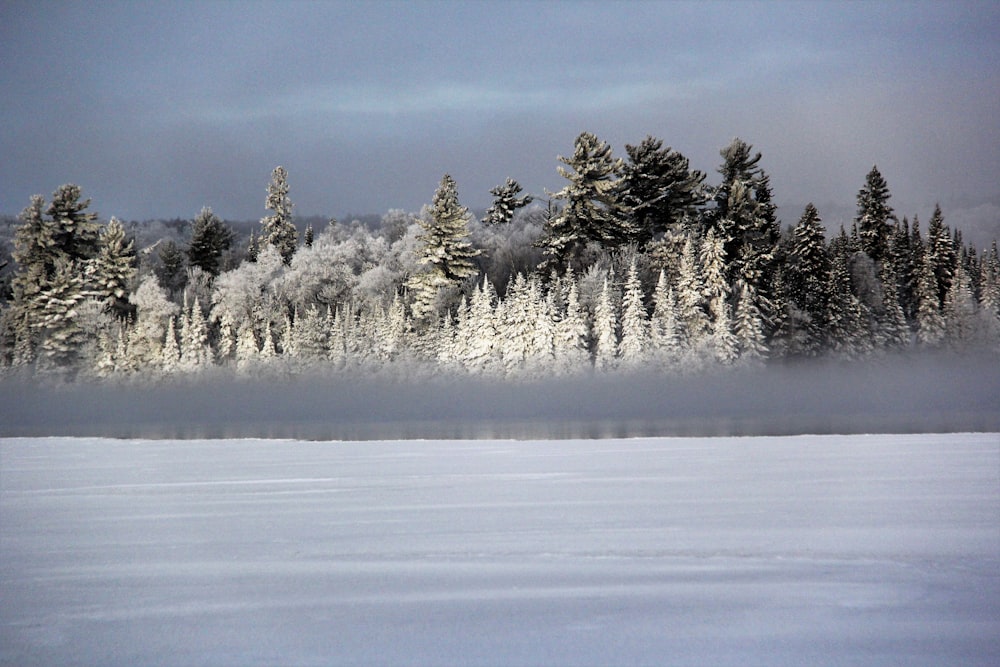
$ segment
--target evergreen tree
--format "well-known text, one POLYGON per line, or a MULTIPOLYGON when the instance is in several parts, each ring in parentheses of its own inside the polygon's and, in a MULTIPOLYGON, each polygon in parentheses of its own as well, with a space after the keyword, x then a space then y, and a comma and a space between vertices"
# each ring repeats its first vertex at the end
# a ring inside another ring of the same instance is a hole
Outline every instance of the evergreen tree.
POLYGON ((193 221, 192 237, 187 252, 189 266, 198 266, 204 271, 214 277, 219 274, 221 260, 223 253, 230 249, 235 234, 213 213, 211 208, 205 206, 193 221))
POLYGON ((936 346, 943 341, 945 334, 945 324, 940 309, 940 304, 937 293, 937 283, 934 273, 932 263, 925 258, 921 266, 917 295, 918 307, 916 320, 917 326, 917 341, 922 345, 932 347, 936 346))
POLYGON ((595 241, 608 248, 618 247, 630 238, 630 229, 619 200, 619 179, 623 164, 622 160, 612 157, 611 147, 589 132, 583 132, 576 138, 574 154, 570 157, 558 157, 567 167, 559 167, 558 172, 570 182, 561 190, 553 195, 553 199, 566 202, 563 208, 548 222, 538 243, 547 257, 547 263, 553 267, 568 267, 578 258, 587 242, 595 241))
POLYGON ((756 305, 756 301, 751 294, 751 289, 746 283, 741 283, 735 316, 735 333, 740 357, 744 360, 750 362, 757 362, 766 358, 768 351, 765 339, 762 317, 756 305))
POLYGON ((288 195, 287 172, 283 167, 279 166, 274 169, 268 191, 265 207, 273 212, 261 220, 262 229, 260 237, 260 247, 272 246, 277 249, 286 265, 290 263, 291 259, 297 248, 297 231, 292 221, 292 211, 293 205, 288 195))
POLYGON ((961 348, 976 338, 978 321, 977 304, 972 292, 969 277, 960 263, 956 268, 944 303, 943 312, 946 336, 950 345, 957 348, 961 348))
POLYGON ((606 277, 594 311, 595 359, 595 367, 599 370, 611 370, 616 366, 619 352, 617 334, 618 319, 611 288, 610 282, 606 277))
POLYGON ((672 286, 668 284, 665 272, 661 269, 654 292, 654 310, 651 320, 651 346, 657 359, 663 364, 669 365, 677 361, 682 351, 683 341, 683 332, 679 319, 677 300, 672 286))
POLYGON ((167 240, 160 248, 158 255, 160 260, 159 265, 154 271, 160 285, 171 294, 175 294, 185 288, 187 276, 184 266, 184 254, 173 240, 167 240))
POLYGON ((957 263, 957 256, 949 228, 944 223, 940 206, 936 206, 928 225, 927 240, 925 252, 925 261, 928 262, 935 277, 936 291, 939 306, 943 306, 946 295, 950 287, 957 263))
POLYGON ((624 164, 620 184, 620 199, 622 207, 630 218, 630 240, 642 249, 657 235, 672 229, 679 229, 695 215, 696 210, 705 200, 702 186, 705 176, 702 172, 689 170, 689 160, 669 147, 664 148, 661 140, 648 135, 638 146, 626 145, 626 150, 629 160, 624 164))
POLYGON ((712 230, 723 246, 722 256, 726 281, 732 286, 738 278, 747 283, 765 306, 770 296, 771 288, 769 283, 780 233, 775 215, 776 207, 773 203, 769 177, 759 165, 761 153, 753 153, 752 146, 737 137, 720 152, 724 162, 718 170, 724 180, 714 191, 713 206, 704 212, 705 231, 712 230))
POLYGON ((633 259, 628 270, 623 298, 622 311, 622 332, 620 350, 620 355, 624 364, 634 366, 642 364, 648 354, 650 346, 650 338, 648 317, 643 302, 643 294, 635 259, 633 259))
POLYGON ((526 206, 532 202, 533 198, 529 195, 522 197, 517 196, 522 190, 522 186, 515 180, 507 178, 505 184, 496 186, 489 192, 495 199, 483 218, 483 224, 505 224, 510 222, 517 210, 526 206))
POLYGON ((562 373, 577 373, 589 366, 590 358, 588 347, 588 325, 584 311, 580 304, 578 283, 571 272, 567 272, 562 281, 565 286, 565 305, 562 310, 561 319, 556 323, 554 352, 555 358, 555 371, 562 373))
POLYGON ((165 373, 174 373, 179 369, 180 365, 181 354, 176 335, 174 317, 170 317, 168 321, 163 348, 162 349, 160 362, 165 373))
POLYGON ((29 205, 20 215, 21 223, 15 231, 13 258, 18 266, 11 283, 12 294, 11 313, 7 319, 14 339, 15 355, 20 363, 29 363, 41 349, 44 363, 50 366, 76 361, 78 351, 72 347, 82 342, 79 324, 73 321, 77 314, 76 307, 86 298, 86 285, 82 277, 88 264, 98 253, 99 227, 96 222, 97 214, 86 212, 91 200, 80 201, 81 191, 77 185, 68 184, 60 187, 53 194, 51 203, 46 207, 41 195, 33 196, 29 205))
POLYGON ((806 207, 798 224, 794 229, 785 272, 787 293, 801 312, 808 316, 804 332, 797 349, 808 355, 818 354, 823 344, 826 319, 830 298, 830 261, 825 242, 825 229, 822 225, 816 208, 810 203, 806 207))
POLYGON ((882 265, 881 280, 883 287, 883 295, 882 312, 879 323, 880 337, 884 346, 891 349, 902 349, 909 343, 909 333, 903 309, 899 297, 898 281, 896 277, 894 266, 891 262, 887 262, 882 265))
POLYGON ((419 220, 423 232, 417 238, 421 245, 419 252, 419 261, 423 268, 411 277, 409 286, 414 296, 412 309, 414 318, 418 320, 427 320, 437 309, 437 301, 442 290, 460 284, 464 279, 476 274, 476 268, 471 260, 479 254, 467 240, 469 214, 467 209, 459 204, 456 184, 450 175, 445 174, 435 194, 429 213, 419 220))
POLYGON ((126 239, 124 228, 117 218, 113 217, 100 233, 98 254, 86 266, 89 289, 105 306, 109 311, 119 317, 126 317, 133 312, 127 298, 129 286, 136 273, 136 255, 134 249, 134 242, 126 239))
POLYGON ((857 215, 855 222, 861 250, 867 254, 876 262, 881 262, 887 255, 890 235, 892 231, 892 224, 896 219, 892 208, 888 203, 891 196, 886 182, 875 165, 874 165, 866 178, 865 184, 857 194, 857 215))
POLYGON ((685 242, 679 269, 678 284, 678 304, 680 319, 688 346, 694 349, 699 348, 709 329, 709 323, 704 308, 705 301, 704 292, 704 284, 698 262, 696 246, 692 237, 689 234, 685 242))
POLYGON ((304 245, 308 248, 312 248, 314 241, 314 232, 313 228, 310 223, 306 228, 304 234, 304 245))

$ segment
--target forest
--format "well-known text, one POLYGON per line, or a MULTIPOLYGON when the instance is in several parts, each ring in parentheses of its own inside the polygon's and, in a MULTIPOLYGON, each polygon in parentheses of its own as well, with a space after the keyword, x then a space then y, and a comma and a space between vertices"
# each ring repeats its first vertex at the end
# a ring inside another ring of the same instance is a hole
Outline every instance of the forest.
POLYGON ((635 371, 681 373, 809 359, 867 359, 904 351, 949 350, 1000 355, 1000 262, 996 243, 978 251, 947 225, 939 206, 922 230, 920 220, 895 214, 888 184, 876 166, 864 178, 850 229, 826 230, 819 211, 810 203, 794 225, 781 226, 760 151, 737 138, 722 150, 715 184, 678 152, 651 135, 616 157, 609 145, 587 131, 577 137, 571 155, 558 157, 564 188, 541 197, 526 194, 513 178, 491 190, 493 205, 479 217, 461 204, 455 179, 445 174, 430 203, 417 213, 393 210, 371 223, 295 219, 289 174, 275 167, 266 191, 265 215, 245 239, 208 207, 157 240, 140 223, 102 222, 77 184, 59 186, 49 201, 36 194, 14 223, 13 246, 0 294, 0 377, 38 377, 60 382, 77 380, 146 381, 216 374, 293 376, 306 373, 457 374, 514 379, 635 371))

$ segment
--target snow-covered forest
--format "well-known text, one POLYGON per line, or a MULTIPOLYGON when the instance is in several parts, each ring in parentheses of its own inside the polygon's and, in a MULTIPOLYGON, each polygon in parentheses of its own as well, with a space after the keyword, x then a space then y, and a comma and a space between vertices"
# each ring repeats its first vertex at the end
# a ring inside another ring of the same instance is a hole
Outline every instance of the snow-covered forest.
POLYGON ((185 245, 168 238, 142 243, 135 227, 113 218, 103 224, 77 185, 63 185, 50 198, 35 195, 19 217, 0 307, 0 373, 70 379, 145 380, 229 372, 248 375, 327 372, 463 374, 524 379, 591 372, 654 371, 690 373, 720 366, 754 365, 794 358, 857 359, 904 350, 973 350, 1000 353, 1000 261, 995 240, 990 248, 970 248, 937 207, 925 226, 892 210, 890 186, 874 166, 857 194, 857 213, 850 229, 828 230, 811 203, 793 225, 779 222, 761 154, 739 138, 724 148, 715 178, 691 167, 687 158, 652 136, 625 148, 625 158, 615 157, 609 145, 587 132, 580 134, 570 155, 558 158, 565 185, 560 191, 529 196, 513 178, 491 190, 495 202, 480 219, 460 203, 458 185, 448 174, 421 212, 388 211, 377 225, 337 223, 298 230, 293 217, 292 179, 282 167, 275 168, 263 202, 267 212, 242 248, 232 228, 206 207, 191 222, 185 245))

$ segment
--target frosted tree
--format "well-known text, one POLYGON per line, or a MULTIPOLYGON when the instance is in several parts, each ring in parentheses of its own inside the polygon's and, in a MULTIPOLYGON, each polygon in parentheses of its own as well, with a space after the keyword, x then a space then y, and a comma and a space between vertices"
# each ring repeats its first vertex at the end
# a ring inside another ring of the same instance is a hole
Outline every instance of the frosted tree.
POLYGON ((904 312, 899 297, 898 283, 894 267, 891 262, 887 261, 883 263, 880 275, 883 299, 880 317, 878 323, 880 340, 883 346, 892 349, 901 349, 908 344, 910 335, 904 312))
POLYGON ((669 365, 677 361, 682 353, 683 345, 683 332, 679 319, 677 302, 673 286, 668 283, 665 271, 661 270, 658 279, 654 292, 654 309, 651 321, 651 346, 660 363, 669 365))
POLYGON ((314 303, 308 307, 296 318, 293 333, 293 348, 300 358, 311 360, 321 359, 327 356, 328 324, 325 315, 314 303))
POLYGON ((124 228, 118 218, 112 217, 108 224, 101 230, 98 243, 98 253, 84 266, 89 292, 104 304, 107 309, 118 317, 125 317, 131 311, 127 296, 131 282, 136 274, 136 257, 133 240, 126 240, 124 228))
POLYGON ((53 193, 51 202, 47 207, 43 196, 35 195, 19 217, 21 223, 15 231, 13 258, 18 265, 11 282, 11 313, 7 320, 16 341, 14 346, 21 361, 29 364, 39 347, 46 347, 46 338, 54 337, 44 353, 49 363, 71 363, 75 356, 71 350, 56 353, 56 348, 71 347, 77 335, 71 333, 77 325, 59 318, 75 318, 76 308, 85 296, 86 285, 82 278, 88 263, 98 253, 99 226, 96 222, 97 215, 86 211, 91 200, 80 200, 82 190, 76 185, 68 184, 60 187, 53 193))
POLYGON ((585 313, 580 303, 579 288, 572 272, 568 272, 562 281, 566 286, 565 306, 561 309, 561 317, 556 323, 554 335, 554 369, 560 373, 579 373, 590 366, 590 354, 588 348, 588 336, 589 330, 585 313))
POLYGON ((980 306, 979 311, 982 322, 982 327, 986 343, 1000 352, 1000 257, 998 253, 996 240, 994 241, 989 251, 984 254, 981 271, 982 275, 980 281, 980 306))
POLYGON ((716 361, 726 365, 734 363, 739 358, 739 341, 734 332, 729 303, 724 300, 714 301, 712 306, 713 316, 711 342, 713 354, 716 361))
POLYGON ((65 255, 56 260, 53 275, 46 282, 37 298, 40 305, 34 327, 40 334, 38 360, 39 370, 49 372, 63 369, 72 373, 79 360, 81 348, 87 341, 77 318, 79 309, 86 299, 83 279, 80 274, 78 264, 65 255))
POLYGON ((510 222, 517 210, 530 204, 534 199, 529 195, 518 197, 523 187, 516 181, 507 177, 505 184, 496 186, 489 192, 495 198, 483 219, 483 224, 505 224, 510 222))
POLYGON ((704 285, 704 295, 708 305, 709 313, 716 317, 722 310, 721 304, 727 300, 731 289, 726 281, 724 247, 722 239, 716 236, 714 230, 710 229, 703 240, 700 254, 701 268, 701 273, 704 285))
POLYGON ((237 335, 237 339, 235 353, 236 363, 239 370, 249 370, 259 358, 259 350, 253 327, 251 322, 244 320, 240 325, 237 335))
POLYGON ((869 255, 875 262, 880 262, 887 256, 889 239, 895 219, 892 207, 888 203, 891 196, 886 182, 878 170, 877 166, 873 166, 866 178, 865 184, 857 196, 857 215, 855 223, 862 251, 869 255))
POLYGON ((209 207, 204 207, 193 221, 192 237, 187 250, 188 263, 192 266, 196 266, 212 276, 217 276, 220 272, 223 254, 230 249, 234 236, 233 231, 222 222, 209 207))
POLYGON ((573 156, 567 157, 560 156, 559 160, 565 165, 558 168, 560 175, 570 181, 563 189, 552 195, 555 200, 565 202, 561 210, 548 220, 542 237, 538 242, 552 268, 572 265, 588 242, 595 241, 607 247, 616 247, 629 239, 629 224, 619 202, 619 180, 624 161, 613 157, 611 147, 589 132, 583 132, 576 138, 573 156))
POLYGON ((924 346, 933 347, 939 345, 945 338, 945 323, 940 308, 937 289, 937 282, 932 263, 926 259, 921 266, 917 292, 918 307, 916 320, 917 328, 916 336, 919 343, 924 346))
POLYGON ((626 145, 628 161, 624 164, 620 184, 620 203, 630 218, 630 240, 642 249, 656 236, 672 229, 679 229, 689 220, 694 219, 697 209, 704 201, 703 183, 705 176, 702 172, 689 169, 689 160, 669 147, 664 148, 661 140, 648 135, 639 145, 626 145))
POLYGON ((468 372, 480 374, 494 373, 498 371, 500 362, 499 345, 494 317, 494 308, 495 294, 489 281, 484 277, 482 285, 474 290, 468 305, 458 323, 456 335, 459 362, 468 372))
POLYGON ((537 313, 536 306, 530 302, 532 297, 527 280, 523 274, 518 273, 507 287, 506 296, 497 311, 497 333, 502 363, 507 374, 519 373, 532 353, 532 345, 537 313))
POLYGON ((960 262, 955 269, 949 289, 946 295, 943 311, 945 323, 945 331, 949 344, 954 347, 959 348, 976 338, 978 321, 977 304, 972 292, 969 277, 960 262))
POLYGON ((940 206, 936 206, 928 225, 926 248, 924 256, 925 260, 930 266, 934 275, 936 284, 936 292, 939 306, 943 306, 944 301, 951 284, 958 258, 949 229, 944 223, 940 206))
POLYGON ((206 320, 198 299, 197 298, 186 313, 183 321, 181 347, 181 366, 189 371, 199 369, 211 365, 213 358, 206 320))
POLYGON ((132 303, 136 306, 136 322, 128 337, 129 360, 139 368, 154 366, 161 358, 163 343, 168 322, 179 310, 177 305, 170 300, 166 292, 153 274, 143 280, 131 298, 132 303))
POLYGON ((705 300, 701 270, 699 266, 696 247, 693 238, 689 235, 686 240, 683 249, 678 278, 678 305, 680 318, 688 344, 692 348, 697 349, 701 344, 709 329, 709 322, 704 309, 705 300))
POLYGON ((735 316, 734 330, 741 360, 748 362, 758 362, 768 357, 768 349, 764 333, 763 319, 751 292, 752 288, 741 281, 735 316))
POLYGON ((797 352, 810 356, 818 354, 823 346, 830 298, 830 260, 825 241, 825 228, 821 225, 817 209, 809 203, 793 232, 785 274, 785 287, 795 306, 807 317, 796 347, 797 352))
POLYGON ((271 246, 277 249, 285 264, 289 264, 297 246, 297 231, 292 220, 292 213, 293 205, 289 197, 289 187, 287 181, 287 171, 279 165, 273 171, 266 198, 265 208, 273 212, 269 215, 264 217, 261 221, 262 228, 260 238, 261 251, 265 246, 271 246))
POLYGON ((646 359, 650 346, 650 338, 648 317, 643 301, 644 297, 636 263, 634 258, 629 267, 624 288, 622 307, 622 331, 620 347, 620 355, 623 365, 635 367, 641 365, 646 359))
POLYGON ((618 361, 619 351, 617 333, 618 317, 611 286, 610 280, 606 278, 595 307, 594 314, 595 356, 595 368, 604 371, 610 370, 616 367, 618 361))
POLYGON ((471 260, 480 253, 467 241, 469 214, 468 209, 460 205, 455 182, 450 175, 445 174, 436 192, 429 212, 419 221, 423 232, 417 237, 421 245, 419 252, 421 270, 410 278, 408 285, 413 296, 412 313, 416 320, 425 321, 437 312, 442 291, 457 286, 465 279, 475 274, 477 270, 471 260))
POLYGON ((174 317, 168 318, 165 338, 160 357, 160 363, 164 372, 169 374, 177 372, 180 368, 181 354, 177 339, 174 321, 174 317))

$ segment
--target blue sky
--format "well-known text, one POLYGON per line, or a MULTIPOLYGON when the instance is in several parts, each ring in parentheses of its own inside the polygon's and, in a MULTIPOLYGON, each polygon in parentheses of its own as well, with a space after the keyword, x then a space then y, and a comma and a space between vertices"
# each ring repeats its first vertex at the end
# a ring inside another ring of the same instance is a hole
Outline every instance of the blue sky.
POLYGON ((63 182, 79 183, 102 215, 134 219, 193 216, 206 204, 228 219, 259 219, 272 167, 286 166, 297 213, 343 216, 402 208, 413 211, 430 200, 443 172, 455 176, 463 203, 476 208, 489 204, 489 189, 511 175, 536 195, 561 187, 556 155, 571 153, 573 140, 583 130, 594 132, 624 156, 624 146, 652 133, 683 153, 715 183, 719 149, 738 135, 761 149, 785 223, 796 221, 805 202, 814 201, 829 224, 853 211, 854 197, 873 163, 886 176, 898 212, 927 218, 935 201, 990 236, 1000 236, 1000 7, 990 2, 762 2, 24 2, 0 3, 0 156, 0 212, 17 213, 34 193, 48 194, 63 182))

